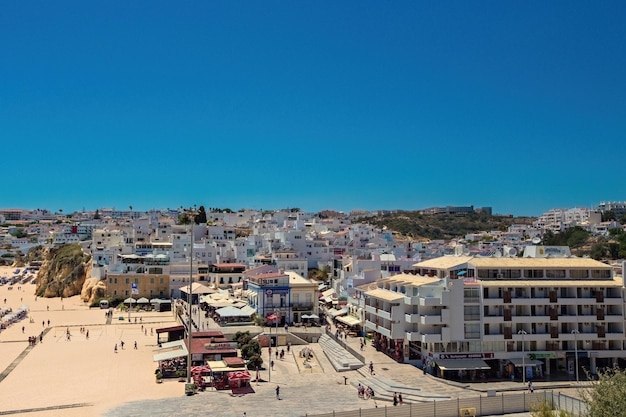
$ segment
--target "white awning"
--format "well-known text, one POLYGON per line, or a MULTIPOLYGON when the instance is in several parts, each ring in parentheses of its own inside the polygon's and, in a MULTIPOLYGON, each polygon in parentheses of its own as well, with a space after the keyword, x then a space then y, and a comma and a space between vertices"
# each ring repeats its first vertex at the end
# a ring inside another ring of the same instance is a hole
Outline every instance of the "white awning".
POLYGON ((527 358, 528 359, 516 358, 510 359, 510 360, 514 365, 515 367, 532 366, 539 366, 543 364, 543 362, 539 360, 535 360, 527 358))
POLYGON ((215 313, 219 315, 221 317, 244 317, 249 316, 252 314, 247 314, 245 313, 241 310, 235 307, 231 306, 226 306, 228 307, 223 307, 216 310, 215 313))
POLYGON ((332 309, 328 310, 328 314, 332 317, 334 318, 340 316, 340 315, 344 315, 348 313, 348 310, 345 308, 343 308, 339 310, 335 309, 332 309))
POLYGON ((360 320, 352 316, 345 316, 341 317, 337 317, 337 320, 349 326, 359 325, 361 324, 360 320))
POLYGON ((156 362, 166 360, 175 359, 173 358, 183 357, 188 355, 188 351, 186 346, 183 340, 168 342, 162 344, 162 348, 158 350, 157 354, 153 355, 153 361, 156 362))
POLYGON ((484 361, 480 359, 438 359, 434 362, 436 362, 440 369, 449 371, 454 370, 487 370, 491 369, 489 365, 484 361))
POLYGON ((333 288, 326 290, 322 292, 321 297, 323 298, 332 296, 335 292, 333 288))

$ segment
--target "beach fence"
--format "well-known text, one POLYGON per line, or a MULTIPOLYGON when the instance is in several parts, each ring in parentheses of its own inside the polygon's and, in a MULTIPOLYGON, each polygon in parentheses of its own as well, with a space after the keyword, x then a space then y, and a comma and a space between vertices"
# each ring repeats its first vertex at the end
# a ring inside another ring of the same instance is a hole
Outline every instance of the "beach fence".
MULTIPOLYGON (((555 395, 552 391, 537 391, 533 393, 502 393, 498 395, 484 396, 427 402, 413 403, 396 406, 378 403, 378 408, 365 408, 349 411, 334 411, 329 413, 313 414, 305 414, 306 417, 426 417, 492 416, 513 413, 529 412, 533 406, 545 401, 553 405, 554 399, 558 401, 559 395, 555 395)), ((565 399, 562 399, 563 403, 565 406, 565 399)))
POLYGON ((572 416, 577 417, 583 416, 587 415, 588 406, 583 400, 558 392, 553 392, 551 402, 552 408, 558 410, 562 410, 571 413, 572 416))

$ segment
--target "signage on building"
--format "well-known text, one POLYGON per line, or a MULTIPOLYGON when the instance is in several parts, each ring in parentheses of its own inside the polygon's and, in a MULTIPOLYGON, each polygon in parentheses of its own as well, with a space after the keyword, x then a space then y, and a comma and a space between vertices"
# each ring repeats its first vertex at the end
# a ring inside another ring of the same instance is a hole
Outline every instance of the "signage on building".
POLYGON ((552 359, 556 358, 556 354, 553 352, 534 352, 528 354, 528 358, 533 360, 538 359, 552 359))
POLYGON ((439 353, 439 359, 490 359, 494 357, 494 353, 439 353))
POLYGON ((236 349, 237 347, 237 342, 222 342, 220 343, 209 343, 205 344, 205 350, 213 350, 232 349, 236 349))
POLYGON ((267 289, 265 292, 266 296, 270 297, 274 295, 286 295, 290 292, 289 291, 288 289, 267 289))

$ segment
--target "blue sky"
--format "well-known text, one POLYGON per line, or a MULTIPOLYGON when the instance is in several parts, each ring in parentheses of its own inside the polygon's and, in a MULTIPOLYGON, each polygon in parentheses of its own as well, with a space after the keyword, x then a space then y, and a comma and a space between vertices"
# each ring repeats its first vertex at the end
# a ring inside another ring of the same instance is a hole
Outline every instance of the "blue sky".
POLYGON ((67 211, 108 207, 144 209, 189 206, 272 209, 296 206, 308 211, 366 209, 412 209, 450 205, 493 206, 494 212, 536 216, 553 207, 593 206, 603 200, 626 200, 624 157, 626 150, 626 3, 619 1, 587 2, 572 1, 476 2, 367 1, 229 2, 189 1, 26 1, 4 2, 0 9, 0 131, 4 187, 0 207, 44 208, 67 211))

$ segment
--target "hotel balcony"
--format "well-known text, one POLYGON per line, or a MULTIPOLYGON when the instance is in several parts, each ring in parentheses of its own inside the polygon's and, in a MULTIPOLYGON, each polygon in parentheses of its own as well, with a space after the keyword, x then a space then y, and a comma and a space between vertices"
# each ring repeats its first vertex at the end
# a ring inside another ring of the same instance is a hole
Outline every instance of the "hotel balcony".
POLYGON ((489 315, 483 317, 483 322, 486 324, 500 324, 504 322, 504 317, 500 315, 489 315))
POLYGON ((364 325, 366 329, 372 330, 385 336, 390 337, 391 337, 391 331, 381 325, 376 325, 376 323, 366 320, 364 325))
POLYGON ((429 307, 440 306, 442 305, 442 299, 437 297, 427 297, 419 296, 418 298, 420 307, 421 306, 425 306, 429 307))
POLYGON ((405 314, 405 322, 414 324, 420 322, 420 315, 418 314, 405 314))
POLYGON ((379 308, 376 308, 372 306, 366 306, 365 308, 365 312, 379 317, 387 320, 391 320, 391 313, 388 312, 379 308))
POLYGON ((295 303, 297 304, 292 304, 291 307, 293 311, 310 311, 314 309, 313 304, 309 303, 295 303))
POLYGON ((442 319, 441 315, 422 315, 421 314, 419 323, 422 325, 441 325, 442 323, 442 319))

